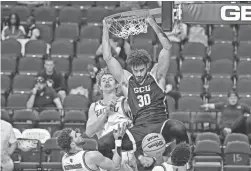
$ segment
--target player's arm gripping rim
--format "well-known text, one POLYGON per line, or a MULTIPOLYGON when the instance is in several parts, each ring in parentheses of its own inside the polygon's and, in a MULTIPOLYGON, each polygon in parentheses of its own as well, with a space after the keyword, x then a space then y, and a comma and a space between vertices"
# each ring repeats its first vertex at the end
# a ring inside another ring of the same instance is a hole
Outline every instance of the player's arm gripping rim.
POLYGON ((103 35, 102 39, 103 55, 104 60, 105 60, 108 67, 110 71, 117 81, 120 83, 122 78, 123 78, 124 72, 124 71, 119 62, 113 57, 112 58, 111 50, 111 46, 109 40, 109 26, 105 18, 103 21, 103 35))
POLYGON ((157 24, 154 20, 152 16, 151 16, 147 18, 147 20, 150 25, 153 29, 157 35, 158 38, 163 48, 160 52, 158 59, 156 75, 156 77, 158 81, 163 78, 165 78, 168 70, 169 69, 170 61, 172 43, 171 42, 166 35, 162 30, 157 24))

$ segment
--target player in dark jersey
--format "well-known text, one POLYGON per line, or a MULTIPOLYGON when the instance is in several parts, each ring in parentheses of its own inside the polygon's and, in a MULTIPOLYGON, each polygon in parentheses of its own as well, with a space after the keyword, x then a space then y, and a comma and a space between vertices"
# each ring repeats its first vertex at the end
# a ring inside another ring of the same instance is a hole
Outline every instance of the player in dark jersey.
MULTIPOLYGON (((156 63, 150 71, 150 67, 152 62, 150 55, 143 49, 137 50, 133 50, 127 58, 127 64, 132 73, 122 69, 122 68, 118 61, 111 56, 111 50, 109 42, 109 22, 103 20, 103 57, 107 64, 110 71, 117 81, 121 84, 124 95, 128 98, 128 103, 132 113, 132 117, 134 126, 129 129, 129 140, 123 140, 122 149, 127 150, 133 149, 137 158, 138 158, 143 166, 150 166, 154 163, 154 159, 149 157, 143 156, 141 145, 143 138, 150 133, 162 133, 168 145, 176 139, 176 143, 184 142, 188 142, 188 136, 184 124, 180 121, 168 119, 167 105, 165 101, 165 93, 164 93, 166 84, 165 79, 169 67, 172 45, 167 37, 155 22, 151 16, 146 19, 146 20, 156 33, 163 48, 160 52, 157 65, 156 63)), ((112 134, 108 135, 99 140, 99 150, 108 152, 111 148, 115 148, 113 143, 112 134)))

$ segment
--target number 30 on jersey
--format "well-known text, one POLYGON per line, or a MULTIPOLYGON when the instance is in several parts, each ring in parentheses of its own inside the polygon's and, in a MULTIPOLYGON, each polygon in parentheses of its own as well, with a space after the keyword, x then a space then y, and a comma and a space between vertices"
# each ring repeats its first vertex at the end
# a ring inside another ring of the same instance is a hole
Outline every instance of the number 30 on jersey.
POLYGON ((151 99, 149 94, 144 94, 146 95, 138 95, 137 98, 139 101, 139 105, 138 103, 139 107, 142 107, 147 106, 151 104, 151 99))

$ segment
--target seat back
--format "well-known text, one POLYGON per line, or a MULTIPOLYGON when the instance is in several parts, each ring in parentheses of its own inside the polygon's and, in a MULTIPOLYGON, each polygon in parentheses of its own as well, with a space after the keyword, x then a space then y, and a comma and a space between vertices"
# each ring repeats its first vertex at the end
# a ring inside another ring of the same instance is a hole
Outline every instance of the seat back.
POLYGON ((232 141, 234 142, 229 142, 226 147, 224 152, 225 156, 225 163, 228 165, 250 165, 249 159, 250 153, 251 155, 249 144, 248 144, 244 142, 236 141, 232 141))
POLYGON ((50 135, 53 135, 54 132, 60 129, 61 129, 61 122, 60 113, 58 111, 52 110, 45 110, 41 112, 39 116, 39 127, 45 129, 49 131, 50 135))
POLYGON ((51 162, 61 162, 62 157, 64 154, 61 150, 59 146, 57 144, 57 138, 50 138, 52 139, 48 139, 45 143, 44 145, 44 149, 43 151, 45 155, 45 157, 44 161, 51 162))
POLYGON ((248 136, 243 134, 237 133, 232 133, 228 135, 227 135, 224 141, 224 146, 225 146, 229 143, 235 141, 245 142, 245 143, 249 144, 249 140, 248 136))
POLYGON ((220 145, 221 144, 219 136, 217 134, 210 132, 205 132, 203 133, 199 133, 197 137, 196 138, 196 143, 199 141, 207 140, 211 140, 216 142, 220 145))

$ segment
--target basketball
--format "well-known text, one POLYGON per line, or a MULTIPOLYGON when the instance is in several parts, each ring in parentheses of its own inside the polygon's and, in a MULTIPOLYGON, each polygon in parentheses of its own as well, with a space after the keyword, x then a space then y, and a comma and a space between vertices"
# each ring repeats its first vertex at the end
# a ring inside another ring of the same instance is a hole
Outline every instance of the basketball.
POLYGON ((151 133, 147 135, 146 135, 142 141, 142 147, 144 154, 145 154, 150 157, 154 157, 158 155, 159 154, 163 154, 165 150, 166 146, 166 144, 165 140, 161 134, 155 133, 151 133))

